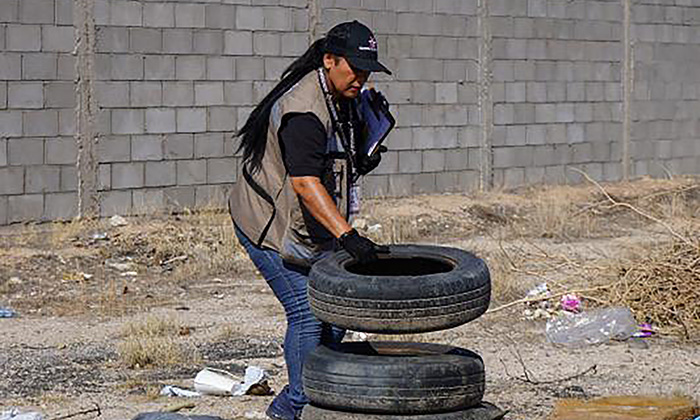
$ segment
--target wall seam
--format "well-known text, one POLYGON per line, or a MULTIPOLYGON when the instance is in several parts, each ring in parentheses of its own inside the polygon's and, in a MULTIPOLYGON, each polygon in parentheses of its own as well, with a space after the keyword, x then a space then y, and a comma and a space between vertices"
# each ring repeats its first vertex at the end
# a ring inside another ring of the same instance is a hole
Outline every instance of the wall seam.
POLYGON ((307 6, 309 13, 309 38, 310 36, 309 44, 313 43, 313 42, 319 38, 319 33, 321 29, 321 7, 319 4, 319 0, 308 0, 307 6))
POLYGON ((478 60, 479 69, 478 86, 478 105, 481 118, 480 153, 480 169, 479 190, 484 191, 490 190, 493 186, 493 99, 491 86, 493 74, 492 69, 492 37, 489 4, 488 0, 478 0, 478 19, 479 37, 478 60))
POLYGON ((77 148, 78 205, 78 217, 83 218, 96 217, 99 213, 99 198, 97 192, 97 168, 96 149, 97 135, 95 130, 97 111, 97 107, 94 89, 95 69, 96 34, 94 12, 94 0, 74 0, 75 39, 76 67, 76 130, 75 137, 77 148))
POLYGON ((623 108, 622 141, 622 176, 625 181, 629 180, 630 174, 630 154, 631 132, 631 105, 633 85, 633 43, 631 37, 631 0, 621 0, 623 8, 623 43, 624 53, 622 69, 623 108))

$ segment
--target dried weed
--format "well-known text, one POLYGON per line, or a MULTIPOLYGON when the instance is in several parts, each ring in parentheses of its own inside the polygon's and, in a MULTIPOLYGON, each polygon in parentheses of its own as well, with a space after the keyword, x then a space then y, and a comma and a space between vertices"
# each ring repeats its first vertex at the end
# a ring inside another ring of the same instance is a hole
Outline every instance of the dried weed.
POLYGON ((112 246, 104 250, 104 258, 117 257, 130 257, 143 268, 160 273, 170 272, 173 279, 180 280, 195 276, 199 277, 234 273, 241 271, 244 251, 234 235, 233 227, 228 214, 218 211, 201 211, 167 218, 136 219, 128 226, 121 229, 119 234, 112 242, 112 246))
POLYGON ((659 246, 651 246, 644 249, 644 254, 620 263, 619 280, 601 296, 611 303, 628 306, 640 321, 649 322, 667 332, 679 333, 687 338, 700 334, 700 262, 700 241, 696 238, 693 244, 677 241, 659 246))
POLYGON ((185 329, 175 318, 149 316, 136 321, 127 323, 122 329, 123 340, 118 344, 119 361, 128 368, 161 367, 192 363, 198 360, 198 355, 194 347, 190 345, 182 339, 181 332, 185 329))

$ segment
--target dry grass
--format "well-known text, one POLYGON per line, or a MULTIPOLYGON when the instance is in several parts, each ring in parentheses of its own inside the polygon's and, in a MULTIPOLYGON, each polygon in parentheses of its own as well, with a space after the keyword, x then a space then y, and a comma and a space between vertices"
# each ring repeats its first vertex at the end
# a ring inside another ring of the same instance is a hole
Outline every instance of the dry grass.
POLYGON ((612 285, 602 296, 608 301, 614 304, 621 304, 629 307, 640 321, 649 322, 667 333, 679 333, 687 338, 700 334, 700 240, 695 239, 693 244, 676 241, 661 246, 649 247, 646 254, 622 263, 620 269, 620 280, 612 285))
MULTIPOLYGON (((501 193, 495 196, 485 195, 480 206, 495 209, 487 213, 486 220, 497 218, 511 237, 550 238, 562 241, 572 241, 580 239, 607 238, 625 235, 631 230, 648 225, 649 221, 642 218, 619 206, 613 206, 597 184, 582 186, 555 186, 533 187, 509 194, 501 193)), ((644 179, 631 183, 618 183, 605 185, 604 189, 613 199, 644 210, 664 220, 683 221, 700 218, 700 184, 697 179, 688 177, 671 180, 658 180, 644 179)))
POLYGON ((187 364, 198 361, 198 356, 194 348, 182 338, 182 332, 187 329, 173 318, 161 318, 153 316, 148 316, 142 319, 128 323, 122 328, 123 339, 118 346, 120 361, 123 365, 129 368, 160 367, 187 364))
POLYGON ((410 243, 421 239, 421 235, 419 229, 419 223, 423 222, 422 218, 417 218, 402 216, 387 218, 380 223, 370 224, 359 229, 367 236, 376 242, 386 244, 410 243))
POLYGON ((184 286, 211 277, 230 277, 242 272, 251 271, 252 267, 234 235, 232 223, 228 214, 221 211, 203 210, 196 213, 127 218, 127 226, 113 227, 107 219, 19 225, 4 228, 0 235, 0 292, 9 297, 14 307, 23 311, 34 310, 57 315, 78 314, 86 311, 107 316, 117 316, 167 302, 173 296, 163 291, 174 285, 184 286), (112 262, 133 264, 129 271, 136 272, 136 276, 125 275, 124 271, 109 267, 112 262))
MULTIPOLYGON (((537 283, 547 282, 553 294, 572 289, 585 290, 617 280, 620 260, 628 247, 633 247, 637 241, 646 242, 641 232, 652 232, 657 235, 669 232, 657 220, 684 234, 700 229, 700 184, 695 177, 667 180, 642 179, 631 183, 607 184, 603 187, 592 183, 574 186, 539 186, 510 191, 499 191, 469 195, 426 196, 403 199, 383 199, 379 202, 370 202, 365 211, 366 217, 359 229, 376 241, 382 243, 409 243, 414 242, 443 244, 468 239, 470 249, 487 260, 492 274, 494 302, 498 304, 521 298, 537 283), (594 243, 610 242, 617 238, 613 249, 595 249, 594 243), (651 219, 634 212, 631 208, 643 209, 651 219), (566 246, 580 243, 580 247, 566 246), (624 238, 631 238, 626 245, 624 238), (609 197, 618 203, 612 204, 609 197)), ((602 303, 601 297, 592 295, 587 298, 596 305, 602 303)))
POLYGON ((235 237, 231 220, 228 214, 220 211, 203 211, 165 218, 132 219, 130 225, 121 229, 119 236, 115 237, 110 248, 102 250, 104 258, 124 256, 133 257, 136 263, 143 268, 160 271, 171 271, 176 281, 194 276, 201 277, 235 273, 241 269, 241 261, 244 251, 235 237))
POLYGON ((598 218, 588 212, 581 212, 574 203, 553 195, 546 197, 541 197, 535 202, 533 210, 529 212, 530 216, 517 226, 525 236, 533 236, 545 238, 553 238, 561 240, 567 240, 585 238, 593 238, 602 234, 601 224, 598 218))
MULTIPOLYGON (((505 218, 500 223, 503 227, 500 231, 509 241, 499 241, 499 252, 490 251, 486 256, 493 275, 495 300, 502 302, 524 296, 522 285, 531 285, 539 279, 547 282, 553 297, 576 289, 591 305, 622 305, 632 308, 640 322, 650 322, 664 332, 679 333, 689 338, 700 331, 700 256, 700 185, 694 178, 671 181, 642 180, 634 183, 603 186, 593 181, 591 187, 579 188, 572 194, 564 187, 552 187, 533 193, 534 210, 526 212, 527 218, 505 218), (630 237, 633 231, 654 232, 654 240, 626 243, 625 248, 642 248, 644 252, 630 253, 620 249, 603 250, 595 257, 579 255, 571 249, 565 252, 556 251, 557 247, 541 240, 548 238, 568 244, 587 238, 600 238, 608 235, 620 238, 630 237)), ((526 303, 528 299, 519 299, 515 302, 526 303)))
POLYGON ((160 392, 162 386, 159 384, 155 384, 151 381, 143 378, 137 378, 131 377, 122 383, 116 384, 116 389, 130 391, 131 394, 141 391, 143 394, 145 401, 154 401, 161 397, 160 392))
MULTIPOLYGON (((594 286, 617 279, 621 262, 635 268, 640 258, 630 259, 625 256, 625 237, 637 242, 661 241, 687 237, 700 230, 700 183, 694 177, 670 180, 641 180, 629 183, 606 184, 602 188, 592 183, 575 186, 544 186, 466 195, 421 196, 401 199, 368 200, 363 210, 360 231, 380 243, 418 243, 441 244, 468 243, 468 248, 487 260, 492 273, 494 301, 499 304, 521 298, 536 283, 547 281, 553 292, 594 286), (614 239, 618 248, 601 250, 600 255, 591 255, 595 246, 610 246, 614 239), (646 217, 631 209, 640 209, 646 217)), ((80 221, 19 226, 0 236, 0 292, 10 297, 17 309, 40 308, 53 314, 69 314, 89 311, 118 316, 162 304, 174 295, 167 291, 212 277, 231 278, 242 272, 252 272, 253 268, 235 237, 228 213, 214 210, 201 210, 195 213, 128 218, 128 226, 111 227, 108 220, 80 221), (138 277, 126 277, 104 263, 108 260, 132 262, 138 277), (108 235, 106 240, 91 240, 95 233, 108 235), (14 276, 21 278, 21 283, 8 282, 14 276), (81 273, 90 273, 91 279, 83 278, 81 273)))
POLYGON ((508 301, 523 296, 537 279, 532 280, 532 275, 524 271, 527 264, 527 259, 529 254, 525 252, 520 248, 512 246, 509 247, 499 242, 499 249, 481 256, 486 260, 490 271, 492 282, 492 299, 496 302, 501 302, 508 301), (524 280, 525 276, 529 280, 524 280))

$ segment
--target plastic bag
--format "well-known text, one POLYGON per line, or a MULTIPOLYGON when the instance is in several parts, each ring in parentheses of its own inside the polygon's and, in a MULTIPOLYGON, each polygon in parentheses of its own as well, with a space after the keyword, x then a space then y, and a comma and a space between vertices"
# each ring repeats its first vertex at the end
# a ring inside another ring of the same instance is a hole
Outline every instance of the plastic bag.
POLYGON ((199 397, 202 395, 198 392, 197 392, 177 387, 168 385, 166 385, 161 389, 160 394, 161 396, 184 397, 191 398, 195 397, 199 397))
POLYGON ((630 309, 622 307, 598 309, 578 314, 553 318, 548 321, 546 327, 546 335, 550 343, 573 347, 603 343, 612 340, 624 340, 630 338, 637 330, 636 322, 630 309))

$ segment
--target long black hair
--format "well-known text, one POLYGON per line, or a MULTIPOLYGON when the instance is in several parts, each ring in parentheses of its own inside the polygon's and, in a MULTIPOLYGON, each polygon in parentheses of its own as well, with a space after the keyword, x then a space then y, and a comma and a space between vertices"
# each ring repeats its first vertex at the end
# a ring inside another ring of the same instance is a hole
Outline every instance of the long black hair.
POLYGON ((280 97, 310 72, 322 66, 324 53, 326 52, 326 38, 321 38, 313 43, 304 54, 297 59, 283 72, 281 81, 276 85, 254 109, 248 118, 245 124, 236 136, 242 138, 237 152, 243 151, 243 162, 252 173, 260 170, 265 150, 270 116, 273 105, 280 97))

